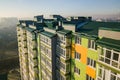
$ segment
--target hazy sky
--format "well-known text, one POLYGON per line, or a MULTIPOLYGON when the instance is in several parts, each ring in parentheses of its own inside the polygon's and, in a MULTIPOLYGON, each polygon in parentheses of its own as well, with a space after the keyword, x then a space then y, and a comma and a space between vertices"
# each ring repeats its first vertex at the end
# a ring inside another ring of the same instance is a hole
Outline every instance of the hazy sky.
POLYGON ((116 15, 120 14, 120 0, 0 0, 0 17, 32 17, 36 15, 45 14, 45 15, 54 14, 60 14, 64 16, 79 15, 87 16, 104 15, 116 15))

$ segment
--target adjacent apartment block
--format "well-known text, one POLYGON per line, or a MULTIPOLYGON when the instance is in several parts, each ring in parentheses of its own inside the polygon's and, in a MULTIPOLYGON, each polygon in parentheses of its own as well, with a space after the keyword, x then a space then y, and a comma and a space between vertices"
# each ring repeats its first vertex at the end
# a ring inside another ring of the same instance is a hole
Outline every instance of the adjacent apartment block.
POLYGON ((19 56, 20 66, 21 80, 120 80, 120 23, 118 22, 98 22, 92 21, 91 17, 74 17, 65 18, 59 15, 51 15, 51 18, 47 19, 42 16, 44 15, 39 15, 34 17, 34 20, 20 20, 17 29, 18 44, 19 56))

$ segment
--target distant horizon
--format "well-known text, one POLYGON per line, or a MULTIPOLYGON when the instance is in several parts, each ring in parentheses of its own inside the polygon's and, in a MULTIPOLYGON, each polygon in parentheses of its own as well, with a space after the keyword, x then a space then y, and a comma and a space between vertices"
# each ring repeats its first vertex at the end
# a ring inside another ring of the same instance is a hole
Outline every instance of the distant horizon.
MULTIPOLYGON (((120 14, 115 14, 117 15, 91 15, 90 17, 92 17, 94 19, 116 19, 120 18, 120 14)), ((0 18, 11 18, 24 19, 32 19, 35 18, 33 17, 38 15, 34 15, 32 15, 34 16, 26 17, 28 16, 24 17, 20 17, 10 16, 6 17, 8 16, 3 16, 1 17, 0 15, 0 18)), ((89 17, 89 16, 83 15, 73 15, 65 16, 60 14, 56 14, 56 15, 60 15, 64 17, 77 16, 82 16, 89 17)), ((53 14, 46 15, 42 14, 37 14, 39 15, 43 15, 45 18, 49 18, 50 15, 55 15, 53 14)))
POLYGON ((71 0, 36 0, 38 1, 30 0, 0 0, 0 17, 14 17, 21 18, 28 17, 33 18, 33 16, 44 14, 46 16, 48 16, 52 14, 56 14, 61 15, 65 17, 70 16, 92 16, 94 18, 109 18, 120 17, 120 0, 73 0, 75 1, 71 0))

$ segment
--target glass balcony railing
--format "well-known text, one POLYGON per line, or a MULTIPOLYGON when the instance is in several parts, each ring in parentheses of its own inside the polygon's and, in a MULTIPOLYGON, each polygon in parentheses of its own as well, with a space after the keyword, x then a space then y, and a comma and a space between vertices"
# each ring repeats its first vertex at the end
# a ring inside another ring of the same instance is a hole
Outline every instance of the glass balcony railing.
POLYGON ((66 48, 64 49, 60 47, 58 47, 56 51, 56 52, 58 56, 64 58, 62 59, 66 60, 70 59, 70 48, 66 48))
POLYGON ((66 37, 65 41, 63 40, 58 39, 57 42, 58 45, 67 46, 71 46, 71 39, 67 39, 66 37))
POLYGON ((57 59, 56 61, 56 65, 59 70, 60 70, 65 74, 70 72, 70 63, 64 63, 60 61, 57 59))

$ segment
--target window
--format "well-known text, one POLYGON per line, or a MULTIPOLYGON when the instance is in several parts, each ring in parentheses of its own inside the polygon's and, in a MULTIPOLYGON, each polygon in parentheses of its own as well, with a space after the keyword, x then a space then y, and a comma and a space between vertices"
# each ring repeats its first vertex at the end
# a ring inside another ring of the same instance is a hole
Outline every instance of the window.
POLYGON ((52 69, 52 65, 50 61, 48 60, 46 60, 46 64, 48 69, 51 71, 52 69))
POLYGON ((110 80, 120 80, 120 74, 116 73, 111 71, 110 80))
POLYGON ((79 68, 75 66, 74 68, 74 72, 78 74, 79 76, 80 74, 80 69, 79 68))
POLYGON ((112 72, 111 71, 111 76, 110 80, 116 80, 116 73, 112 72))
POLYGON ((98 71, 97 75, 98 75, 96 80, 105 80, 105 72, 104 74, 105 70, 104 72, 104 67, 100 66, 98 66, 98 71))
POLYGON ((81 44, 81 38, 76 36, 75 41, 75 43, 80 44, 81 44))
POLYGON ((66 49, 63 48, 58 45, 57 46, 57 52, 58 56, 62 56, 62 57, 66 58, 66 49))
POLYGON ((51 60, 51 54, 52 56, 51 49, 47 48, 46 47, 46 52, 45 52, 48 58, 49 57, 51 60))
POLYGON ((48 44, 51 45, 51 39, 48 39, 48 44))
POLYGON ((62 75, 57 71, 56 72, 56 79, 59 80, 66 80, 64 76, 62 75))
POLYGON ((110 64, 111 52, 112 51, 106 50, 105 58, 106 56, 105 61, 106 63, 110 64))
POLYGON ((60 40, 65 41, 65 36, 60 36, 60 40))
POLYGON ((111 51, 110 50, 106 50, 106 56, 107 58, 111 58, 111 51))
POLYGON ((64 73, 69 72, 70 72, 70 63, 65 63, 60 61, 58 57, 56 60, 56 67, 60 70, 61 69, 64 73))
POLYGON ((57 44, 61 44, 60 43, 65 45, 66 43, 66 37, 63 35, 58 35, 57 42, 57 44))
POLYGON ((40 35, 40 40, 43 41, 44 41, 44 38, 46 38, 42 35, 40 35))
POLYGON ((80 60, 81 56, 80 53, 75 52, 75 56, 74 54, 75 58, 76 59, 80 60))
POLYGON ((102 68, 98 69, 98 76, 101 77, 102 77, 102 69, 100 69, 102 68))
POLYGON ((96 61, 92 60, 94 59, 87 58, 87 65, 88 65, 94 68, 96 67, 96 61))
POLYGON ((43 35, 40 35, 40 40, 45 43, 49 45, 51 45, 51 39, 43 35))
POLYGON ((63 69, 61 70, 66 71, 66 65, 63 63, 57 58, 56 61, 56 65, 58 69, 63 69))
POLYGON ((94 78, 90 77, 92 76, 86 75, 86 80, 94 80, 94 78))
POLYGON ((117 73, 107 69, 102 66, 98 66, 98 75, 97 73, 98 77, 97 75, 97 80, 120 80, 120 74, 117 73), (107 79, 106 77, 107 75, 107 79))
POLYGON ((97 50, 97 45, 96 45, 94 40, 89 40, 88 43, 88 48, 94 49, 97 50))
POLYGON ((113 66, 114 67, 119 68, 120 63, 119 60, 119 53, 115 51, 104 48, 103 47, 103 52, 100 53, 99 60, 104 62, 108 64, 113 66), (102 55, 102 53, 103 53, 103 54, 102 55))
POLYGON ((113 53, 113 60, 118 61, 119 57, 119 54, 117 53, 113 53))
POLYGON ((41 52, 44 53, 45 53, 45 47, 46 46, 42 45, 40 47, 41 52))

